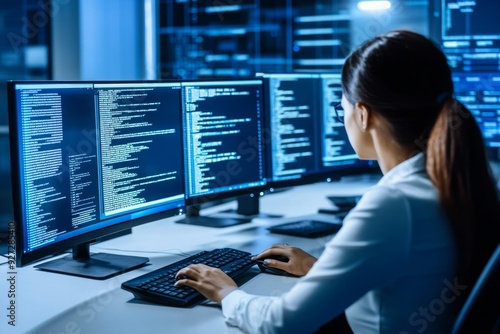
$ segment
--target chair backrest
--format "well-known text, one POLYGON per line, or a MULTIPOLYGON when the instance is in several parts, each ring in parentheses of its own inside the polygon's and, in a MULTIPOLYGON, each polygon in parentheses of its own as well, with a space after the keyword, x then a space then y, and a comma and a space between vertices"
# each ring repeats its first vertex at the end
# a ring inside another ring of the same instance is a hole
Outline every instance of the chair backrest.
POLYGON ((500 244, 487 263, 462 308, 455 322, 452 332, 454 334, 477 333, 491 334, 492 333, 500 333, 500 244))

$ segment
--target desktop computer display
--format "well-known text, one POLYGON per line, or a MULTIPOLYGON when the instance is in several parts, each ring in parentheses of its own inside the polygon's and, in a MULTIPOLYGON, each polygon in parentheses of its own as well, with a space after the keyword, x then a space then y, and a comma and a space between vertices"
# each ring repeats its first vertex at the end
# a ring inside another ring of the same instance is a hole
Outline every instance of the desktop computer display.
POLYGON ((347 174, 368 171, 371 165, 370 161, 363 161, 358 158, 349 142, 343 123, 338 120, 335 107, 341 100, 342 94, 340 74, 307 74, 303 73, 285 74, 268 74, 262 73, 258 75, 264 78, 265 95, 267 115, 266 119, 267 141, 267 152, 269 185, 274 187, 305 184, 320 181, 327 181, 347 174))
POLYGON ((142 264, 148 258, 115 256, 103 253, 89 255, 89 243, 96 239, 146 222, 181 213, 185 205, 183 167, 181 101, 181 84, 173 82, 9 82, 9 112, 15 215, 17 226, 17 265, 24 265, 72 247, 74 260, 65 258, 41 264, 39 268, 90 277, 103 278, 142 264))
POLYGON ((431 37, 440 44, 447 57, 452 70, 455 89, 455 97, 467 106, 476 118, 483 134, 486 144, 490 151, 499 151, 500 145, 500 25, 492 23, 497 21, 496 15, 500 12, 500 2, 494 0, 474 1, 468 1, 464 2, 447 0, 441 0, 430 3, 431 13, 431 37))
POLYGON ((257 191, 266 185, 264 148, 263 141, 263 85, 261 79, 233 79, 231 80, 210 80, 186 81, 182 83, 183 100, 184 148, 186 191, 186 204, 189 205, 186 219, 179 222, 184 223, 221 227, 250 221, 246 219, 217 219, 213 217, 199 217, 195 211, 190 209, 201 204, 218 199, 232 197, 257 191))

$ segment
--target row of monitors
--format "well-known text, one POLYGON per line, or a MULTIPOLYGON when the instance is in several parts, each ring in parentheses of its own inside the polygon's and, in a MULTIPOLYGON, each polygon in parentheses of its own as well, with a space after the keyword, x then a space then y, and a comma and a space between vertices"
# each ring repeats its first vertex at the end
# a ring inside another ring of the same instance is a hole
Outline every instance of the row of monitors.
POLYGON ((343 124, 337 121, 334 105, 341 100, 340 75, 287 74, 265 74, 256 78, 221 80, 121 82, 9 82, 9 110, 15 217, 18 235, 18 264, 22 265, 97 237, 155 219, 182 213, 186 206, 277 187, 310 183, 370 169, 370 162, 358 160, 349 142, 343 124))

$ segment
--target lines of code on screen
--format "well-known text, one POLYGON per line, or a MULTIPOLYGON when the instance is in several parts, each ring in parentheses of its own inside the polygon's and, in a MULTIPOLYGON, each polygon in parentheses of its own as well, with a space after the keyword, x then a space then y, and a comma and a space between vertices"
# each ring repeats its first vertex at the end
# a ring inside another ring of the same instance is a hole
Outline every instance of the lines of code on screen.
POLYGON ((342 95, 340 79, 340 74, 326 74, 322 75, 298 74, 263 74, 267 77, 268 105, 268 121, 271 132, 271 144, 268 153, 268 173, 274 182, 300 178, 304 176, 330 172, 341 166, 353 166, 359 161, 349 141, 343 124, 337 120, 335 106, 340 102, 342 95))
POLYGON ((28 232, 24 234, 24 242, 28 251, 52 242, 59 236, 81 226, 95 222, 98 210, 97 189, 97 170, 95 140, 92 136, 95 132, 92 87, 83 85, 82 87, 42 89, 35 87, 18 91, 18 98, 21 102, 22 152, 23 162, 21 166, 25 201, 24 205, 28 232))
POLYGON ((244 81, 238 82, 220 81, 187 84, 184 88, 184 112, 186 167, 186 189, 188 197, 225 191, 230 191, 265 184, 264 173, 262 139, 262 85, 261 81, 244 81))
POLYGON ((103 85, 99 85, 97 90, 100 124, 100 135, 101 169, 103 184, 103 209, 106 216, 157 202, 179 194, 171 190, 178 189, 182 186, 182 176, 178 166, 182 166, 182 155, 181 136, 179 126, 181 122, 181 105, 180 84, 171 88, 143 87, 103 85))

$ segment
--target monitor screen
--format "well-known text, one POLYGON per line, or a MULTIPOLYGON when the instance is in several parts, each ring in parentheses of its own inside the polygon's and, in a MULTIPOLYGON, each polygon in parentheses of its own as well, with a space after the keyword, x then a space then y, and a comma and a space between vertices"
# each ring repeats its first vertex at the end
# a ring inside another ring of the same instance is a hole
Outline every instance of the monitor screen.
MULTIPOLYGON (((18 238, 18 264, 23 265, 68 248, 79 249, 83 254, 73 254, 73 257, 89 258, 88 243, 100 237, 143 223, 182 212, 185 203, 182 150, 181 84, 172 82, 9 82, 9 107, 14 198, 18 238)), ((86 276, 88 270, 84 265, 79 272, 70 274, 86 276)))
POLYGON ((455 97, 467 106, 476 118, 482 131, 487 146, 491 149, 500 149, 500 25, 492 23, 497 21, 496 15, 500 12, 500 2, 496 0, 472 1, 463 1, 439 0, 431 4, 431 37, 440 44, 447 57, 452 70, 455 92, 455 97))
MULTIPOLYGON (((263 137, 263 114, 262 79, 232 79, 230 80, 208 80, 186 81, 182 83, 183 97, 184 152, 186 203, 191 206, 198 205, 217 199, 226 198, 257 191, 266 185, 263 137)), ((194 219, 190 219, 190 223, 194 223, 194 219)), ((225 225, 230 224, 226 220, 225 225)))
POLYGON ((344 175, 368 170, 372 162, 359 160, 357 156, 349 142, 344 126, 337 118, 335 105, 341 102, 342 92, 340 74, 308 74, 304 73, 286 74, 261 74, 264 79, 266 109, 268 113, 266 127, 269 133, 268 149, 267 150, 269 183, 274 186, 297 185, 320 181, 327 181, 344 175))
POLYGON ((161 77, 168 77, 188 79, 223 77, 245 77, 254 76, 256 72, 296 72, 301 71, 320 72, 340 70, 351 47, 351 38, 353 18, 350 1, 314 0, 287 1, 279 0, 212 0, 200 1, 158 0, 158 36, 161 77))

